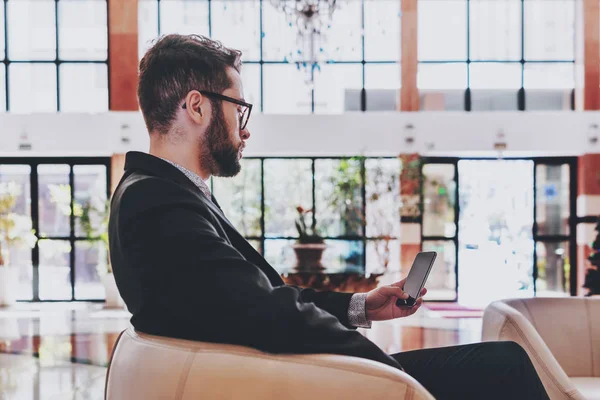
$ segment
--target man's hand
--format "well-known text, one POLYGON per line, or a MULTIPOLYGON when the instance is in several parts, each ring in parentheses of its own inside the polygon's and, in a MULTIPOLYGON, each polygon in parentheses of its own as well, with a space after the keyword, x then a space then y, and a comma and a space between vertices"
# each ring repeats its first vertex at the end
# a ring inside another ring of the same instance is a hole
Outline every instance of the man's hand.
POLYGON ((397 307, 396 302, 397 298, 406 299, 410 296, 402 291, 406 278, 388 286, 380 287, 368 292, 366 300, 366 316, 369 321, 378 321, 389 320, 412 315, 419 309, 423 301, 422 297, 427 293, 427 289, 423 288, 413 307, 397 307))

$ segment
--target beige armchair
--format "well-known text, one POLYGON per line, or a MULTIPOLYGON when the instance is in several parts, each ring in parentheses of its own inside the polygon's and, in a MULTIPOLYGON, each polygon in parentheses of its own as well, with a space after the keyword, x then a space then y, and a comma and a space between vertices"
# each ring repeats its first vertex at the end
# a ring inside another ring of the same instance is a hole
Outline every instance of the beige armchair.
POLYGON ((323 354, 313 355, 277 355, 267 354, 254 349, 238 346, 180 340, 146 335, 129 328, 122 333, 115 347, 107 375, 105 393, 105 399, 111 400, 198 399, 259 399, 263 400, 276 399, 342 399, 346 400, 393 399, 430 400, 434 399, 420 384, 407 374, 386 365, 365 359, 345 356, 323 354))
POLYGON ((482 339, 486 341, 508 340, 517 342, 527 351, 551 399, 600 399, 600 298, 535 298, 533 299, 515 299, 494 302, 487 307, 484 313, 482 339))

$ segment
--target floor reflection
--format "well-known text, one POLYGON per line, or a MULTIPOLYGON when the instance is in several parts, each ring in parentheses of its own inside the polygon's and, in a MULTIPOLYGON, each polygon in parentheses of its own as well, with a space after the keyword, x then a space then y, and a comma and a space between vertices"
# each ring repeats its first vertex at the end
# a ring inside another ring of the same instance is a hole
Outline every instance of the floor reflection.
POLYGON ((27 355, 0 354, 0 399, 12 400, 73 399, 88 399, 99 400, 103 398, 104 383, 106 372, 106 368, 88 365, 73 364, 69 362, 57 362, 51 365, 42 365, 40 360, 27 355))
MULTIPOLYGON (((130 314, 124 310, 106 310, 101 304, 67 303, 39 304, 24 303, 10 308, 0 308, 0 400, 93 399, 102 399, 106 369, 119 334, 129 327, 130 314)), ((481 318, 441 318, 436 314, 423 308, 411 317, 394 321, 374 323, 372 329, 359 329, 360 332, 390 354, 408 350, 479 342, 481 333, 481 318)))

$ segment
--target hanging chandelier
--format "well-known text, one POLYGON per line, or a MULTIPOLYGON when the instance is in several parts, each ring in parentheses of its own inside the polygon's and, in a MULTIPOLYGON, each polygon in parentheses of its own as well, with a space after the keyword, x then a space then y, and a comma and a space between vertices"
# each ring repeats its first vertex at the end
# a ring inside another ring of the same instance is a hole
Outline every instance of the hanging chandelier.
POLYGON ((296 32, 296 48, 290 53, 291 59, 290 61, 295 62, 299 70, 303 70, 305 74, 305 80, 308 85, 312 87, 314 83, 315 70, 320 70, 319 64, 326 58, 326 38, 325 31, 331 27, 331 22, 334 11, 339 4, 339 0, 271 0, 271 4, 278 10, 285 13, 287 19, 290 26, 295 26, 296 32))

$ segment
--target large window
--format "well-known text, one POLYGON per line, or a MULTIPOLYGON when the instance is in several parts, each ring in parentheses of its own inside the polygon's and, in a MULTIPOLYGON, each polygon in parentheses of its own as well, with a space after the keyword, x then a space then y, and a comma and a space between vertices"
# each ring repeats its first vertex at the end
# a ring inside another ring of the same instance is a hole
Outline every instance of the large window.
POLYGON ((446 110, 511 110, 572 109, 572 92, 574 87, 575 33, 575 0, 428 0, 419 2, 419 60, 418 85, 422 92, 444 92, 446 110))
POLYGON ((393 158, 248 158, 242 160, 242 172, 234 178, 213 178, 213 191, 228 218, 256 249, 262 252, 267 260, 280 272, 289 272, 294 266, 294 253, 291 247, 298 236, 294 222, 297 215, 296 207, 313 210, 313 222, 328 246, 323 256, 323 263, 329 272, 343 271, 374 273, 399 267, 400 257, 399 251, 400 207, 399 184, 400 160, 393 158))
POLYGON ((18 300, 50 301, 61 300, 101 300, 104 296, 104 288, 101 282, 101 276, 107 269, 108 255, 105 243, 94 234, 104 222, 100 216, 105 209, 108 196, 110 158, 96 158, 74 159, 67 158, 51 159, 7 158, 0 160, 0 197, 9 193, 15 198, 11 218, 15 223, 16 234, 22 235, 33 230, 37 244, 33 249, 18 241, 9 245, 10 265, 18 267, 19 277, 18 300))
POLYGON ((244 65, 242 75, 246 100, 256 105, 256 109, 266 113, 298 114, 315 113, 337 113, 348 111, 394 109, 397 96, 394 91, 400 88, 400 0, 361 0, 342 2, 334 14, 331 28, 326 31, 327 41, 327 60, 316 72, 314 88, 306 84, 304 75, 291 60, 296 47, 295 27, 267 0, 140 0, 139 7, 140 57, 157 36, 169 33, 195 33, 209 36, 243 52, 244 65), (363 89, 367 90, 366 95, 362 95, 363 89))
POLYGON ((108 59, 107 0, 6 0, 0 3, 0 106, 0 112, 6 110, 19 113, 46 112, 99 112, 108 110, 108 59))
POLYGON ((436 250, 439 257, 428 281, 429 300, 458 300, 464 305, 484 306, 491 301, 503 298, 542 296, 561 296, 577 293, 576 263, 575 218, 577 159, 573 157, 558 158, 506 159, 501 160, 444 158, 423 158, 422 175, 423 215, 421 221, 423 250, 436 250))

